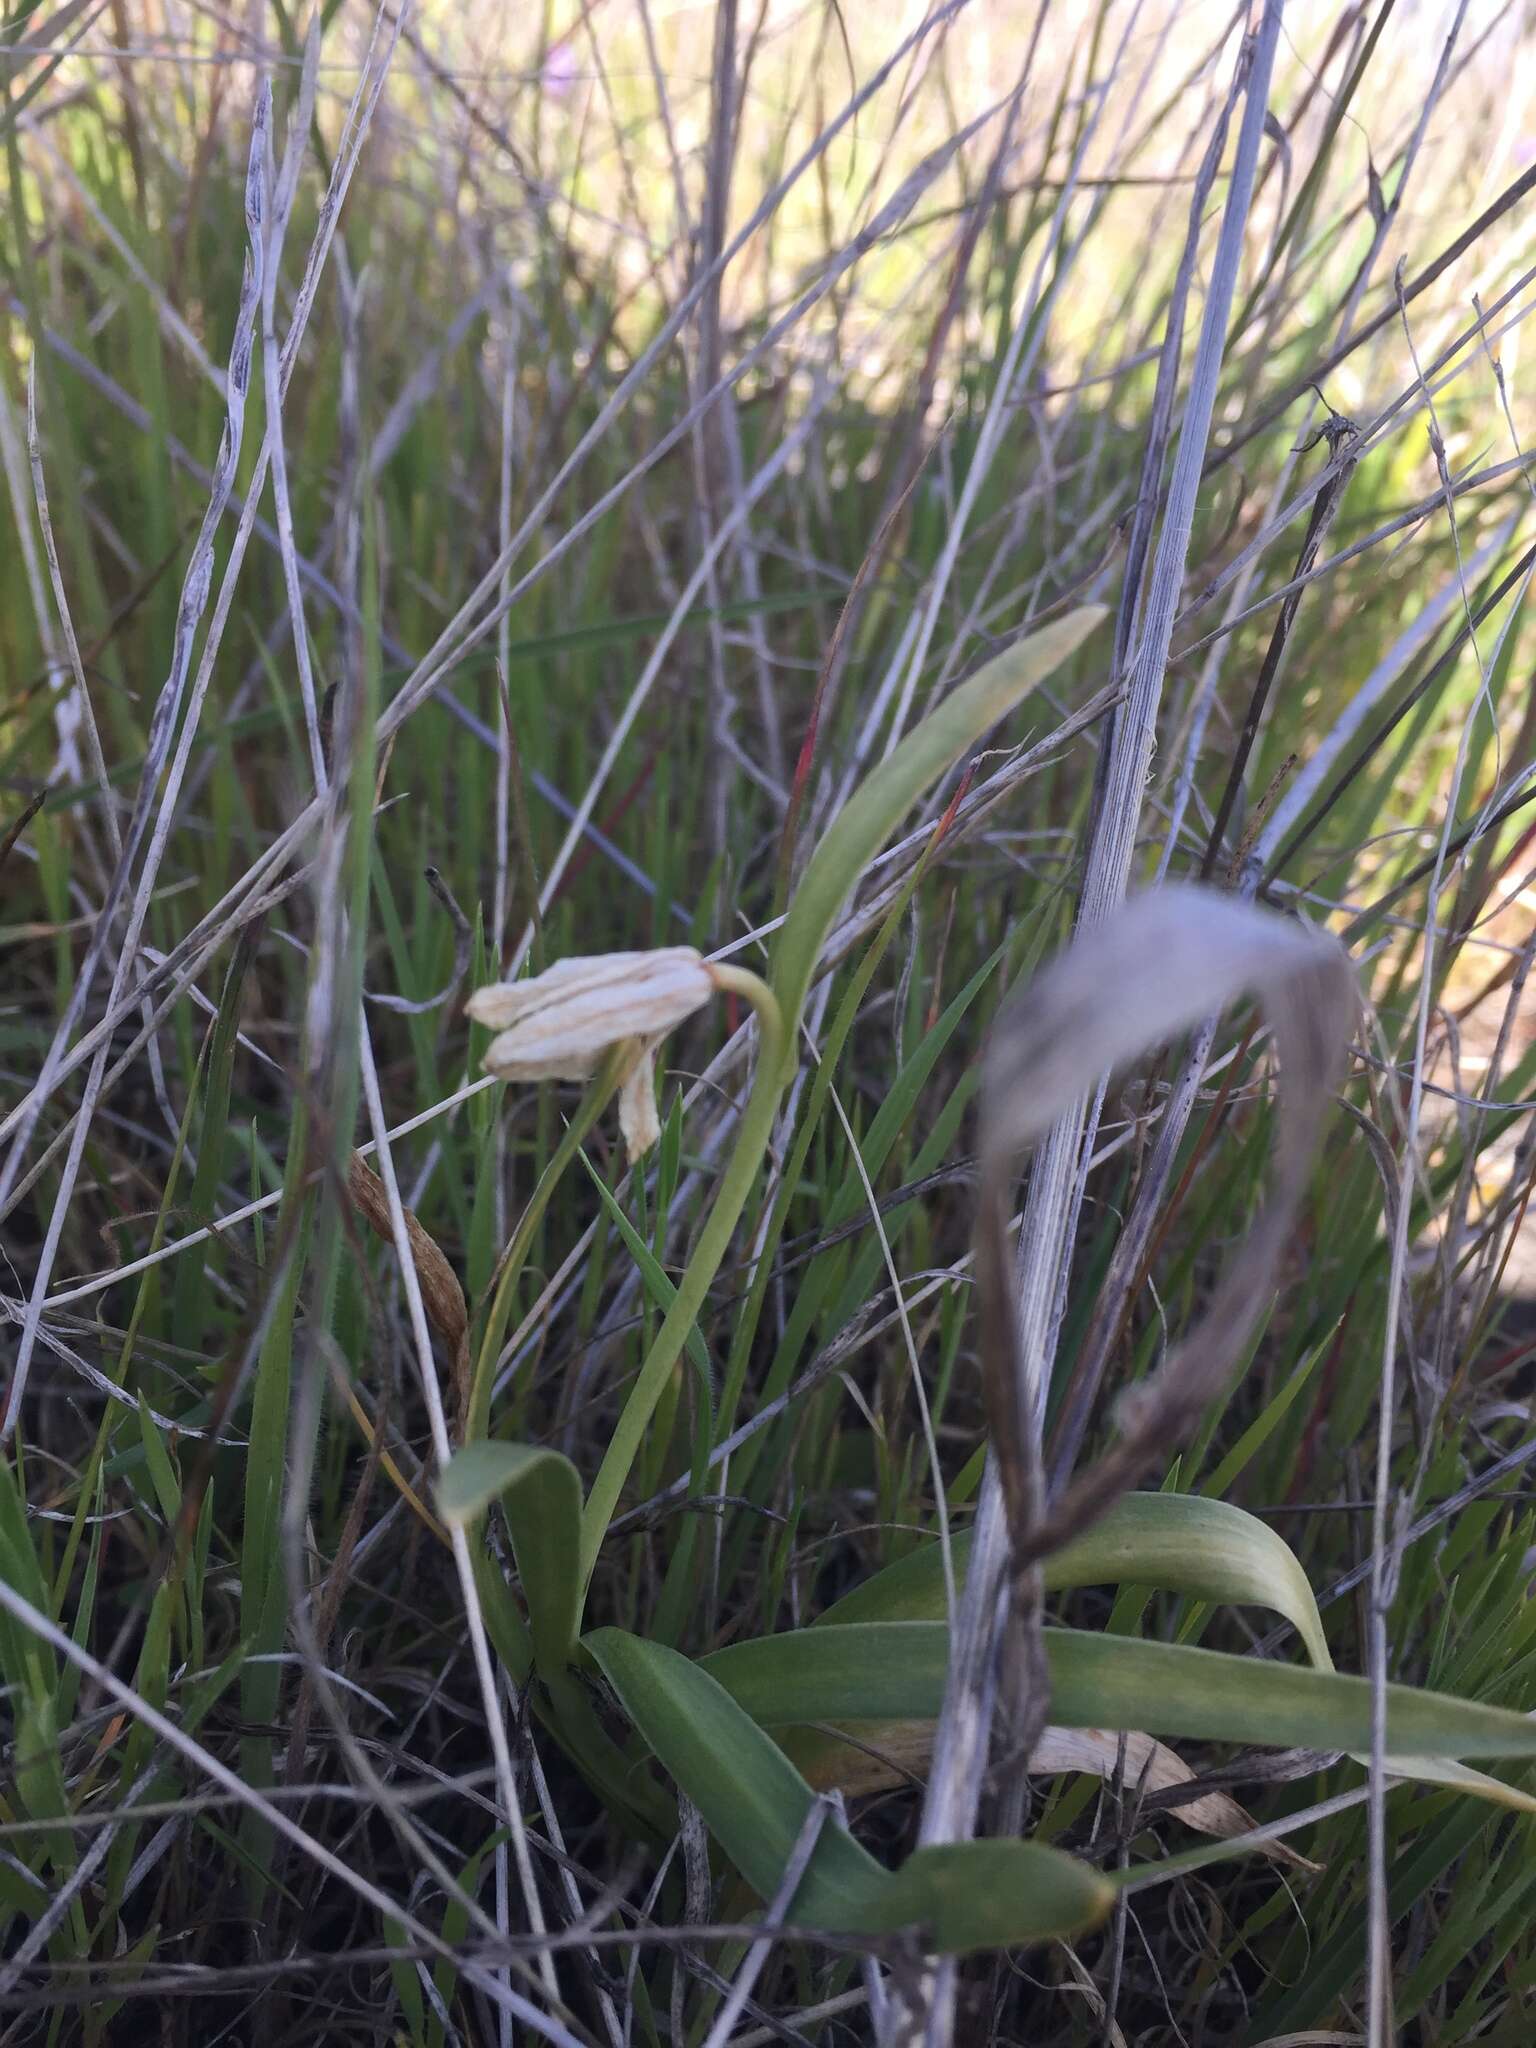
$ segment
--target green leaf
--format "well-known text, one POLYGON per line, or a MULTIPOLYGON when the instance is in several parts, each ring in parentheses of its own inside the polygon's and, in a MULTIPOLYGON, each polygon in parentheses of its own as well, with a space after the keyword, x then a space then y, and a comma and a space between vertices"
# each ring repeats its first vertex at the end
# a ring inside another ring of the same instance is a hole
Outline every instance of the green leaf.
POLYGON ((437 1498, 441 1514, 451 1524, 465 1525, 475 1520, 495 1498, 501 1498, 528 1604, 535 1660, 546 1673, 562 1671, 570 1660, 579 1625, 581 1594, 579 1572, 581 1489, 576 1469, 563 1455, 543 1448, 482 1440, 467 1445, 451 1459, 438 1481, 437 1498))
MULTIPOLYGON (((919 1851, 894 1875, 874 1860, 841 1825, 828 1816, 789 1909, 789 1920, 837 1931, 874 1934, 921 1926, 934 1946, 949 1953, 1010 1944, 1082 1930, 1102 1917, 1114 1893, 1104 1879, 1070 1857, 1037 1844, 995 1841, 919 1851)), ((600 1629, 584 1641, 642 1735, 699 1811, 722 1847, 762 1898, 774 1896, 816 1797, 780 1749, 703 1669, 678 1653, 614 1629, 600 1629)))
MULTIPOLYGON (((1315 1667, 1324 1674, 1334 1670, 1311 1585, 1290 1547, 1262 1521, 1227 1503, 1197 1495, 1132 1494, 1119 1501, 1099 1523, 1043 1562, 1046 1590, 1061 1591, 1099 1583, 1142 1585, 1222 1603, 1262 1605, 1283 1615, 1295 1627, 1315 1667)), ((896 1562, 838 1601, 811 1625, 816 1628, 904 1621, 940 1621, 947 1618, 941 1547, 932 1543, 896 1562)), ((1443 1786, 1522 1811, 1536 1812, 1532 1795, 1444 1755, 1395 1754, 1387 1759, 1393 1777, 1443 1786)), ((969 1532, 952 1544, 957 1576, 962 1576, 971 1550, 969 1532)), ((1161 1729, 1151 1718, 1124 1723, 1151 1733, 1197 1734, 1196 1728, 1161 1729)), ((1315 1745, 1344 1747, 1359 1759, 1369 1751, 1369 1736, 1362 1743, 1315 1745)), ((1232 1739, 1257 1742, 1264 1738, 1245 1734, 1232 1739)), ((1094 1717, 1086 1725, 1116 1725, 1094 1717)), ((1053 1702, 1053 1720, 1066 1721, 1053 1702)))
POLYGON ((781 1097, 798 1063, 801 1009, 828 932, 849 889, 921 794, 1073 652, 1106 615, 1103 606, 1086 606, 1017 641, 951 692, 864 782, 825 832, 802 878, 773 950, 772 1001, 757 1010, 761 1037, 758 1070, 730 1158, 672 1304, 630 1391, 591 1488, 583 1516, 583 1584, 587 1583, 652 1416, 728 1248, 768 1148, 781 1097))
POLYGON ((824 834, 804 872, 775 947, 772 980, 787 1025, 786 1057, 798 1059, 798 1015, 826 934, 848 892, 909 809, 934 781, 1080 647, 1107 614, 1101 605, 1080 608, 1017 641, 943 699, 860 786, 824 834))
MULTIPOLYGON (((1051 1627, 1043 1632, 1052 1682, 1051 1719, 1060 1725, 1136 1729, 1157 1735, 1274 1746, 1369 1751, 1371 1738, 1371 1686, 1366 1679, 1208 1650, 1051 1627)), ((764 1725, 862 1719, 936 1719, 943 1698, 949 1635, 943 1623, 899 1622, 810 1628, 731 1646, 704 1659, 703 1666, 754 1720, 764 1725)), ((1536 1757, 1536 1723, 1515 1712, 1393 1684, 1387 1687, 1389 1748, 1448 1757, 1536 1757)))
MULTIPOLYGON (((1046 1590, 1054 1592, 1103 1583, 1144 1585, 1223 1603, 1261 1605, 1283 1615, 1297 1630, 1313 1662, 1326 1670, 1333 1669, 1313 1591, 1298 1560, 1283 1539, 1257 1518, 1222 1501, 1197 1496, 1147 1493, 1125 1496, 1094 1526, 1043 1562, 1046 1590)), ((947 1618, 941 1548, 933 1543, 880 1572, 828 1609, 813 1626, 947 1618)), ((952 1545, 957 1574, 969 1560, 969 1534, 952 1545)))
POLYGON ((894 1873, 886 1873, 879 1908, 881 1925, 890 1932, 915 1924, 925 1928, 935 1950, 956 1955, 1088 1930, 1104 1917, 1115 1892, 1110 1882, 1078 1860, 1045 1845, 1019 1840, 986 1839, 919 1849, 894 1873))
MULTIPOLYGON (((606 1627, 583 1639, 647 1743, 695 1805, 742 1873, 763 1898, 772 1896, 799 1836, 814 1796, 787 1760, 717 1682, 680 1653, 606 1627)), ((884 1872, 844 1829, 827 1824, 795 1899, 796 1912, 828 1926, 849 1926, 884 1872)))

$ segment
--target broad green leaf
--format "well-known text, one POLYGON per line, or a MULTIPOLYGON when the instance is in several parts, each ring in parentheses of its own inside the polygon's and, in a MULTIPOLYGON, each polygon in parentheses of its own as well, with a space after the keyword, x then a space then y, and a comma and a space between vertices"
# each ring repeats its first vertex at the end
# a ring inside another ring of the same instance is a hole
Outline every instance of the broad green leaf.
MULTIPOLYGON (((1125 1496, 1094 1526, 1043 1562, 1046 1590, 1059 1591, 1103 1583, 1135 1583, 1224 1603, 1261 1605, 1283 1615, 1296 1628, 1314 1663, 1332 1669, 1315 1599, 1303 1569, 1285 1541, 1256 1517, 1224 1502, 1199 1496, 1145 1493, 1125 1496)), ((813 1626, 946 1618, 941 1548, 933 1543, 880 1572, 828 1609, 813 1626)), ((956 1539, 953 1549, 957 1573, 969 1561, 969 1535, 956 1539)))
MULTIPOLYGON (((1487 1802, 1530 1814, 1536 1814, 1536 1796, 1447 1756, 1411 1755, 1388 1755, 1385 1760, 1389 1779, 1423 1783, 1461 1791, 1487 1802)), ((1369 1751, 1350 1752, 1356 1761, 1369 1768, 1369 1751)))
MULTIPOLYGON (((1334 1670, 1314 1596, 1301 1565, 1284 1540, 1255 1517, 1218 1499, 1178 1494, 1132 1494, 1119 1501, 1099 1523, 1043 1562, 1048 1592, 1101 1583, 1142 1584, 1215 1602, 1262 1605, 1282 1615, 1294 1625, 1316 1669, 1327 1674, 1334 1670)), ((944 1619, 946 1602, 940 1545, 930 1544, 885 1569, 827 1609, 812 1627, 944 1619)), ((1536 1813, 1536 1800, 1521 1790, 1446 1756, 1394 1755, 1387 1760, 1393 1777, 1455 1788, 1496 1804, 1536 1813)), ((968 1532, 952 1545, 957 1574, 963 1574, 971 1550, 968 1532)), ((1154 1721, 1125 1724, 1159 1733, 1154 1721)), ((1350 1749, 1369 1751, 1369 1738, 1350 1749)))
POLYGON ((1073 1857, 1039 1843, 995 1839, 920 1848, 894 1873, 884 1872, 875 1931, 895 1931, 914 1925, 925 1928, 934 1949, 958 1954, 1069 1934, 1090 1928, 1105 1916, 1114 1894, 1109 1881, 1073 1857))
MULTIPOLYGON (((838 1931, 878 1934, 917 1925, 938 1949, 954 1952, 1013 1944, 1082 1929, 1101 1918, 1113 1893, 1104 1879, 1072 1858, 1038 1844, 994 1841, 918 1851, 896 1874, 885 1870, 829 1815, 790 1906, 789 1919, 838 1931)), ((614 1629, 601 1629, 584 1641, 640 1733, 702 1815, 723 1848, 761 1897, 773 1898, 816 1797, 780 1749, 702 1668, 676 1652, 614 1629)))
POLYGON ((476 1519, 494 1499, 501 1498, 527 1600, 535 1660, 543 1671, 558 1672, 569 1662, 579 1624, 580 1590, 578 1567, 581 1496, 579 1477, 568 1459, 555 1451, 482 1439, 455 1453, 437 1483, 439 1511, 450 1524, 466 1525, 476 1519))
MULTIPOLYGON (((679 1653, 607 1627, 583 1639, 642 1736, 693 1803, 745 1877, 763 1897, 771 1897, 803 1827, 813 1796, 789 1762, 717 1682, 679 1653)), ((799 1914, 828 1926, 852 1926, 885 1873, 842 1827, 827 1825, 794 1901, 799 1914)))
MULTIPOLYGON (((1043 1632, 1052 1681, 1051 1719, 1060 1725, 1137 1729, 1164 1736, 1358 1752, 1370 1750, 1372 1688, 1366 1679, 1220 1652, 1052 1627, 1043 1632)), ((702 1666, 762 1725, 865 1719, 935 1718, 941 1707, 947 1664, 947 1630, 943 1624, 914 1622, 816 1627, 730 1646, 705 1659, 702 1666)), ((1409 1751, 1445 1757, 1536 1757, 1536 1721, 1503 1709, 1392 1684, 1387 1688, 1388 1739, 1398 1774, 1409 1751)))

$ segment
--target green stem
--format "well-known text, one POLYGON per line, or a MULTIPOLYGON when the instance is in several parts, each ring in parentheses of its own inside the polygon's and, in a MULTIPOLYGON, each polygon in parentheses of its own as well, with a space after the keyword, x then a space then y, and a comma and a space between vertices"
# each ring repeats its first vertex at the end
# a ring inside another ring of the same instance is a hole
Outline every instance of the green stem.
POLYGON ((724 1257, 767 1150, 778 1104, 788 1079, 789 1065, 786 1025, 772 990, 747 970, 712 963, 710 972, 720 988, 746 996, 756 1010, 760 1031, 759 1058, 754 1083, 725 1175, 676 1295, 622 1411, 582 1514, 581 1577, 584 1598, 606 1532, 651 1420, 724 1257))

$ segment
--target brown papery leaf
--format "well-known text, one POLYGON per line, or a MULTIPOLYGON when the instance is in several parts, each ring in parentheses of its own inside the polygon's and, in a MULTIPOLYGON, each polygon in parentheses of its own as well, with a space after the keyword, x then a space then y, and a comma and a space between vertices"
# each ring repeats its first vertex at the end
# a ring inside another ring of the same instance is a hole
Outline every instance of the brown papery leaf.
MULTIPOLYGON (((847 1732, 857 1743, 836 1740, 835 1732, 804 1732, 798 1744, 787 1745, 798 1768, 818 1790, 836 1789, 850 1799, 890 1788, 927 1771, 933 1748, 934 1722, 906 1721, 852 1724, 847 1732)), ((1121 1777, 1131 1809, 1140 1794, 1167 1790, 1190 1783, 1197 1774, 1173 1749, 1145 1732, 1047 1726, 1036 1740, 1026 1769, 1034 1776, 1080 1771, 1108 1780, 1121 1777)), ((1175 1817, 1196 1831, 1225 1841, 1254 1830, 1258 1823, 1226 1792, 1210 1791, 1175 1807, 1175 1817)), ((1258 1852, 1287 1867, 1315 1872, 1323 1868, 1279 1840, 1256 1845, 1258 1852)))
POLYGON ((1340 1079, 1360 997, 1348 956, 1331 935, 1203 886, 1170 885, 1131 899, 1069 947, 1006 1001, 994 1029, 983 1073, 977 1275, 989 1407, 1018 1573, 1078 1533, 1191 1436, 1208 1404, 1223 1393, 1231 1367, 1273 1295, 1277 1269, 1301 1199, 1322 1119, 1340 1079), (1117 1441, 1048 1507, 1041 1502, 1033 1378, 1019 1352, 1006 1222, 1020 1154, 1096 1084, 1247 994, 1259 998, 1279 1060, 1274 1163, 1270 1198, 1217 1282, 1203 1315, 1154 1374, 1122 1398, 1117 1441))
MULTIPOLYGON (((468 1311, 462 1287, 446 1256, 409 1208, 402 1211, 427 1318, 452 1349, 456 1394, 462 1414, 467 1397, 468 1358, 467 1353, 468 1311)), ((353 1153, 349 1169, 348 1190, 353 1203, 376 1233, 386 1242, 394 1241, 385 1184, 358 1154, 353 1153)))

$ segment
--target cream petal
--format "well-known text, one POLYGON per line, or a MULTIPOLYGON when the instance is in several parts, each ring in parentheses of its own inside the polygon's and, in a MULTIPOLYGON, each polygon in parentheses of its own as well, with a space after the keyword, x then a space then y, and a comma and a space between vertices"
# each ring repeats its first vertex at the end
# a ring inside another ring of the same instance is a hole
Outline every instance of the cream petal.
POLYGON ((528 1006, 526 993, 529 983, 497 983, 484 986, 474 991, 464 1002, 465 1013, 475 1022, 492 1029, 504 1028, 516 1020, 528 1006))
POLYGON ((490 984, 474 991, 465 1002, 466 1013, 489 1028, 503 1028, 555 1002, 579 993, 588 988, 623 981, 638 972, 640 964, 654 956, 644 952, 625 952, 601 955, 562 957, 540 973, 517 981, 490 984))
POLYGON ((632 1160, 644 1153, 659 1137, 651 1057, 660 1038, 709 1000, 716 990, 711 972, 693 947, 677 947, 593 956, 569 956, 527 981, 489 985, 472 993, 465 1008, 475 1020, 498 1031, 485 1056, 485 1069, 505 1081, 588 1080, 611 1047, 630 1045, 634 1056, 621 1081, 620 1118, 632 1160))
POLYGON ((599 1054, 584 1056, 565 1046, 554 1049, 531 1046, 523 1035, 514 1030, 503 1033, 492 1041, 482 1062, 485 1070, 503 1080, 533 1082, 551 1080, 585 1080, 591 1078, 599 1054))
POLYGON ((519 982, 490 984, 474 992, 464 1005, 469 1016, 492 1029, 506 1029, 538 1019, 553 1033, 566 1027, 594 1034, 600 1028, 609 1028, 608 1043, 616 1036, 665 1031, 708 1001, 715 988, 707 968, 694 948, 680 947, 592 956, 568 956, 538 975, 519 982))
POLYGON ((526 1078, 538 1078, 532 1070, 542 1069, 545 1077, 554 1077, 567 1067, 577 1079, 591 1073, 607 1049, 637 1034, 624 1011, 591 995, 580 998, 581 1007, 541 1012, 521 1019, 494 1040, 491 1050, 500 1068, 529 1068, 526 1078))
POLYGON ((660 1140, 660 1126, 654 1086, 654 1058, 652 1049, 648 1047, 643 1050, 624 1079, 619 1095, 619 1118, 630 1164, 634 1164, 660 1140))

